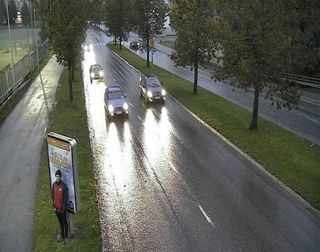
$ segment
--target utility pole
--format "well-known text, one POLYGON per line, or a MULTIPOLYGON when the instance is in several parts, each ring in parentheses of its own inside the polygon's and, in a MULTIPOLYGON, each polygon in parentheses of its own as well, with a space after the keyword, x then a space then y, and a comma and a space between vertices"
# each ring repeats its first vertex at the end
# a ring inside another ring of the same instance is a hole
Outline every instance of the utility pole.
MULTIPOLYGON (((48 114, 50 113, 49 108, 45 91, 44 84, 42 77, 41 71, 40 68, 39 50, 38 45, 38 40, 36 36, 35 37, 36 50, 37 62, 37 68, 39 72, 40 81, 42 90, 44 97, 45 106, 48 114)), ((35 30, 34 34, 38 35, 37 34, 37 30, 36 11, 33 7, 34 24, 35 30)))

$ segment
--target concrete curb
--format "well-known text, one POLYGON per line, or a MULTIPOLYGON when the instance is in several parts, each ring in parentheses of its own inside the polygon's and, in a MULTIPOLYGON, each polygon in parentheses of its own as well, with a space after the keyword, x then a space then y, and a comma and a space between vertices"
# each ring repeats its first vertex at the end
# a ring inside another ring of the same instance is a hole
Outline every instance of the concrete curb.
MULTIPOLYGON (((186 107, 179 101, 175 98, 173 96, 169 95, 175 102, 179 104, 197 120, 212 132, 216 135, 227 144, 248 160, 254 165, 262 172, 269 177, 277 184, 280 186, 293 197, 297 200, 307 209, 319 217, 320 217, 320 212, 319 210, 315 208, 294 191, 273 175, 268 171, 260 164, 234 144, 231 142, 225 137, 205 122, 190 110, 186 107)), ((141 72, 115 52, 112 51, 113 55, 114 54, 122 60, 140 74, 144 74, 141 72)))

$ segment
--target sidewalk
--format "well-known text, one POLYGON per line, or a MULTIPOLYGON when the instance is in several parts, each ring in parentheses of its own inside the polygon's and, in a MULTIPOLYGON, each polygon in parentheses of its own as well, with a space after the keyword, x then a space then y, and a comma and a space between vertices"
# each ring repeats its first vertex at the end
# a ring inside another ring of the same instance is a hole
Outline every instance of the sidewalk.
POLYGON ((46 66, 41 72, 43 83, 42 87, 39 76, 35 79, 19 102, 1 125, 0 130, 0 156, 1 162, 0 173, 1 171, 0 182, 1 186, 0 197, 1 206, 0 213, 0 251, 10 252, 11 251, 28 252, 32 251, 32 237, 34 217, 34 205, 37 186, 41 149, 44 140, 50 112, 54 106, 56 89, 63 69, 56 61, 55 57, 52 57, 46 66))

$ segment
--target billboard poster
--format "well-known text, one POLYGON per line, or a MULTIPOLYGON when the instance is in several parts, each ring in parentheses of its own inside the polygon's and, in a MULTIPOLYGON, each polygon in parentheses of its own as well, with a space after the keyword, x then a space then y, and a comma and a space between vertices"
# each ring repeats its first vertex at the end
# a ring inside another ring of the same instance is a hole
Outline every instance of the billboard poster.
POLYGON ((76 151, 76 142, 74 139, 55 133, 51 132, 48 134, 47 141, 48 159, 49 167, 50 191, 55 180, 55 174, 57 170, 60 170, 62 175, 62 181, 67 185, 68 189, 68 205, 69 211, 73 213, 77 213, 80 209, 80 198, 78 172, 77 168, 76 151))

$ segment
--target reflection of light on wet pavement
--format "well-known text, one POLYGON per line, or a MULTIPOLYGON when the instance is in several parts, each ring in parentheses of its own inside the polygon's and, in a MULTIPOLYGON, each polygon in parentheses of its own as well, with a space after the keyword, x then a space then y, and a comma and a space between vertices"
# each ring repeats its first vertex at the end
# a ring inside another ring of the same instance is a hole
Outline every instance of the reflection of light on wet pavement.
POLYGON ((146 154, 151 162, 155 164, 165 158, 171 151, 172 142, 170 140, 170 133, 173 129, 168 117, 167 110, 164 106, 161 109, 161 113, 159 113, 159 119, 155 118, 155 117, 151 109, 147 109, 144 124, 144 142, 146 154))
POLYGON ((128 122, 118 121, 120 122, 111 122, 108 127, 107 138, 105 144, 105 150, 104 165, 103 169, 111 169, 116 181, 115 181, 119 188, 125 188, 130 182, 133 177, 134 170, 133 157, 133 153, 131 142, 131 134, 128 122))

